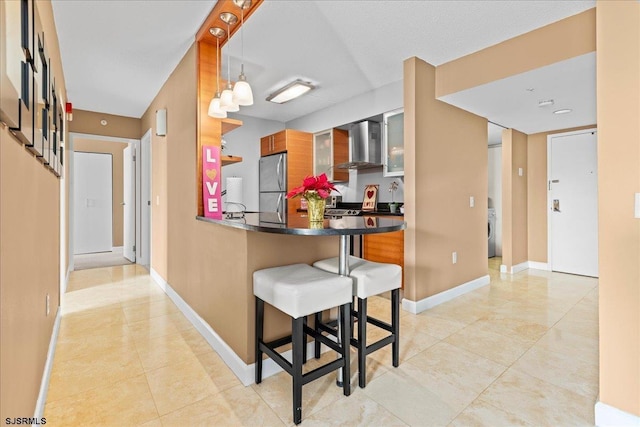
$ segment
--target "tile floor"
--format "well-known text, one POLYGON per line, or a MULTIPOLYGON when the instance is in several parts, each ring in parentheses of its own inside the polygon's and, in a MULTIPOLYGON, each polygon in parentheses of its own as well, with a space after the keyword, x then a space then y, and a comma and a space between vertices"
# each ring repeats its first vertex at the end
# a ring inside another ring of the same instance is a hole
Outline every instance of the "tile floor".
MULTIPOLYGON (((311 383, 303 388, 303 425, 448 426, 553 426, 594 425, 593 410, 598 393, 598 286, 597 279, 531 270, 509 276, 498 273, 500 259, 490 259, 491 284, 418 315, 401 312, 401 366, 392 369, 389 349, 381 350, 368 358, 368 385, 364 390, 357 387, 355 363, 352 369, 355 388, 351 396, 345 398, 329 376, 311 383)), ((186 426, 291 425, 291 377, 283 373, 264 380, 260 386, 244 387, 144 270, 135 265, 72 272, 68 286, 45 410, 46 423, 53 426, 94 425, 186 426)), ((370 310, 382 317, 389 316, 388 300, 377 298, 370 302, 370 310)), ((371 337, 380 335, 380 331, 370 328, 371 337)))

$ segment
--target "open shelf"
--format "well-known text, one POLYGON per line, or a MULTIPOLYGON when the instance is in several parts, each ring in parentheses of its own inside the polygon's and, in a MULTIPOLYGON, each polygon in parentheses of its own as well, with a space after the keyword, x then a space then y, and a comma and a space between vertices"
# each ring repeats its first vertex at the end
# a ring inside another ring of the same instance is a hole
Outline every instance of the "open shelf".
POLYGON ((243 161, 243 158, 239 156, 223 155, 221 157, 221 162, 222 166, 230 165, 231 164, 238 163, 243 161))
POLYGON ((241 120, 229 118, 223 118, 222 120, 221 118, 222 126, 222 132, 221 130, 222 135, 223 135, 234 130, 239 127, 243 125, 243 123, 241 120))

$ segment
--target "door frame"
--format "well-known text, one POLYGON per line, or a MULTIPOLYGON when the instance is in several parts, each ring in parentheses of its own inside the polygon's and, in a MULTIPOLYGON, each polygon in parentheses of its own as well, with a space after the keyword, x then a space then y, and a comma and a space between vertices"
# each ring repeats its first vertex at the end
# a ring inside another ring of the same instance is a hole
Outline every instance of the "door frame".
MULTIPOLYGON (((74 270, 74 261, 73 257, 74 249, 74 218, 72 206, 74 206, 74 191, 75 187, 74 182, 74 165, 73 163, 74 143, 75 138, 82 139, 88 139, 112 142, 134 143, 136 149, 136 156, 138 152, 139 140, 135 139, 107 136, 81 133, 71 132, 70 131, 67 145, 68 173, 69 183, 68 206, 65 200, 61 200, 61 204, 65 204, 69 217, 69 229, 62 232, 68 236, 67 248, 69 259, 68 268, 66 278, 68 279, 69 273, 74 270)), ((61 297, 66 291, 67 281, 65 278, 61 291, 61 297)))
MULTIPOLYGON (((551 172, 551 146, 553 138, 570 136, 596 132, 597 136, 597 134, 597 127, 591 128, 574 131, 555 133, 547 135, 547 203, 546 207, 547 223, 547 271, 553 271, 552 254, 552 224, 550 212, 552 208, 553 201, 549 189, 551 179, 552 181, 551 172)), ((596 135, 596 148, 597 146, 597 137, 596 135)), ((595 250, 598 250, 597 246, 595 250)))
POLYGON ((151 220, 152 214, 152 175, 151 171, 152 163, 152 130, 150 127, 140 139, 137 145, 136 156, 136 243, 136 263, 142 265, 150 270, 152 246, 151 220), (145 217, 143 207, 145 202, 148 202, 148 217, 145 217), (148 137, 148 156, 144 156, 146 151, 144 145, 148 137), (145 227, 148 231, 148 239, 143 240, 145 227), (146 252, 143 248, 147 248, 146 252))

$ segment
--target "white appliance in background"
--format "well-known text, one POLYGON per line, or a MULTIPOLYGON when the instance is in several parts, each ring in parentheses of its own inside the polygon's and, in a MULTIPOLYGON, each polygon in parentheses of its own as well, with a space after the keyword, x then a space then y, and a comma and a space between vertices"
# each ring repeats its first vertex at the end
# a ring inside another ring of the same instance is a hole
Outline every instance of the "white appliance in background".
POLYGON ((259 158, 259 208, 260 212, 278 212, 283 214, 287 214, 287 202, 286 198, 287 186, 287 153, 281 153, 259 158))
POLYGON ((496 235, 495 231, 496 223, 496 213, 495 208, 488 208, 488 257, 490 258, 496 256, 495 250, 496 242, 496 235))

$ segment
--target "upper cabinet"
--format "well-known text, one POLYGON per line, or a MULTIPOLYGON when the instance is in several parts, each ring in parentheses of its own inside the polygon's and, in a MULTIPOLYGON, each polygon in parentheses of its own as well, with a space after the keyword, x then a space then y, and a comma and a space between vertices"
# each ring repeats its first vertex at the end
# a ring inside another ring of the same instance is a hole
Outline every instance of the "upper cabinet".
POLYGON ((260 141, 261 149, 261 156, 264 156, 272 154, 279 153, 287 151, 287 142, 286 129, 277 133, 268 136, 262 137, 260 141))
POLYGON ((345 163, 349 161, 349 147, 348 149, 349 140, 348 131, 339 129, 331 129, 317 133, 313 135, 313 174, 318 175, 325 173, 330 181, 348 181, 350 172, 346 169, 335 169, 334 166, 341 163, 345 163))
POLYGON ((404 175, 404 109, 397 109, 383 114, 383 120, 384 129, 383 136, 383 146, 384 160, 383 175, 387 177, 400 176, 404 175))

